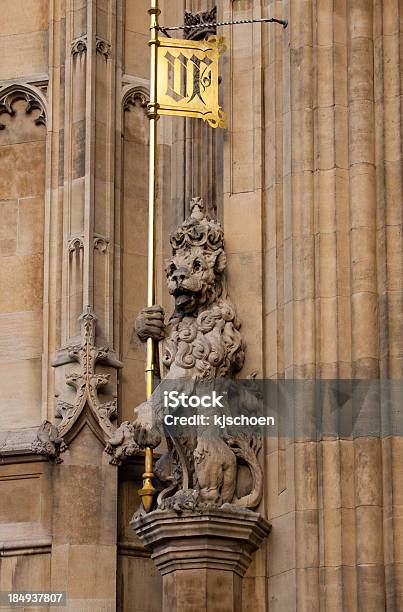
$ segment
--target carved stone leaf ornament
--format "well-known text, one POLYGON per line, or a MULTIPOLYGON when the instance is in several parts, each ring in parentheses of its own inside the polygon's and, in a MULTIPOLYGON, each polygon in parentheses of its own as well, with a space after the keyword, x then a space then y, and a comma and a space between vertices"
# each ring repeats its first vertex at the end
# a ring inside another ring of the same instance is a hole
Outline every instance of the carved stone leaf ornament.
POLYGON ((67 447, 59 433, 57 426, 48 421, 44 421, 38 430, 36 439, 32 444, 32 451, 36 454, 44 455, 56 463, 61 463, 60 453, 64 451, 67 447))

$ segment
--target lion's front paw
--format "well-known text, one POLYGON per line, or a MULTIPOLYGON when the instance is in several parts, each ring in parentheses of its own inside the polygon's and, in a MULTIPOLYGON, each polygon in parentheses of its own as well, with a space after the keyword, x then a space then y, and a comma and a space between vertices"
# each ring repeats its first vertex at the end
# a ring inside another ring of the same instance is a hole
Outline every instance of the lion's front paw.
POLYGON ((163 340, 165 327, 164 320, 165 313, 162 307, 158 305, 154 305, 143 309, 137 317, 134 328, 137 335, 142 342, 146 342, 148 338, 152 338, 156 341, 163 340))
POLYGON ((133 423, 133 437, 139 448, 144 449, 145 447, 156 448, 161 442, 161 436, 157 429, 153 427, 144 426, 140 424, 133 423))

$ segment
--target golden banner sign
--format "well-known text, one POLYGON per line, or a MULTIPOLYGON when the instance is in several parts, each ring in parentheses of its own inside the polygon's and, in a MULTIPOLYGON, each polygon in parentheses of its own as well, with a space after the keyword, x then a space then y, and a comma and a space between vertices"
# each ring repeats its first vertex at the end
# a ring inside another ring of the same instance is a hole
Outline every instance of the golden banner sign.
POLYGON ((212 36, 206 40, 200 41, 191 41, 180 39, 167 38, 159 39, 158 55, 157 88, 158 114, 185 116, 200 118, 206 121, 213 127, 226 127, 226 117, 218 102, 218 65, 220 53, 225 51, 224 39, 212 36))

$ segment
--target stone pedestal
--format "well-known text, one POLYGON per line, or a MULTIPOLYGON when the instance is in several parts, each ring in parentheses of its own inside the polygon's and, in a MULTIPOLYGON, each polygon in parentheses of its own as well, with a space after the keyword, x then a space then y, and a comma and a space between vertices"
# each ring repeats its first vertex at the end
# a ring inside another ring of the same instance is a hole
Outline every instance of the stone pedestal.
POLYGON ((270 531, 270 525, 262 516, 256 513, 245 511, 234 512, 217 509, 202 513, 186 511, 179 515, 172 511, 156 511, 132 521, 132 527, 144 545, 152 551, 151 557, 163 577, 163 612, 241 612, 241 580, 251 561, 251 556, 270 531))

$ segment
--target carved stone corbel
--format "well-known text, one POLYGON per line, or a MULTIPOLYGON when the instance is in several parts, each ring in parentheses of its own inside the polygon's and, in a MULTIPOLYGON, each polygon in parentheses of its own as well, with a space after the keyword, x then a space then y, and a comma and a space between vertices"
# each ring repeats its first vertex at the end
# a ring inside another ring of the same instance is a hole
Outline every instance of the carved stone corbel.
POLYGON ((109 240, 106 238, 101 236, 97 236, 94 238, 93 247, 94 245, 94 250, 97 250, 102 253, 106 253, 108 249, 109 245, 109 240))
POLYGON ((87 52, 87 36, 85 35, 74 39, 71 43, 71 52, 73 56, 73 57, 77 55, 81 56, 82 54, 87 52))
POLYGON ((36 454, 43 455, 54 461, 56 463, 61 463, 60 453, 62 453, 66 448, 63 438, 59 434, 58 427, 46 420, 45 420, 39 428, 37 432, 36 440, 32 444, 32 451, 36 454))
POLYGON ((242 579, 252 560, 252 555, 261 545, 270 532, 271 526, 262 516, 254 512, 242 511, 236 512, 210 508, 204 512, 198 513, 186 511, 178 518, 175 512, 155 511, 133 520, 131 524, 140 540, 151 552, 151 557, 162 576, 164 599, 163 610, 175 612, 193 612, 198 609, 206 610, 221 610, 227 612, 241 612, 242 606, 242 579))
POLYGON ((68 252, 71 253, 76 253, 76 255, 79 251, 84 249, 84 245, 83 238, 80 236, 76 236, 72 238, 71 238, 68 243, 68 252))
POLYGON ((96 52, 104 56, 105 60, 108 60, 111 54, 111 50, 112 46, 109 42, 102 38, 97 36, 96 39, 96 52))

